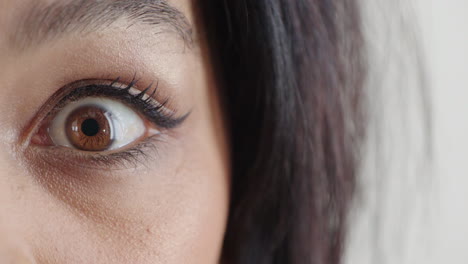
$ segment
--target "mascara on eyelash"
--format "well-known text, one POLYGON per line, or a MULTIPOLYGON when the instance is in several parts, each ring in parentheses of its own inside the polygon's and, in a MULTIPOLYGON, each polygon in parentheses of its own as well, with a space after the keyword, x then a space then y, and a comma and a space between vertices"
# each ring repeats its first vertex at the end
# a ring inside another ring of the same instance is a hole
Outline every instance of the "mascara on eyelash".
POLYGON ((162 102, 157 102, 154 98, 158 90, 158 82, 152 90, 153 84, 150 85, 137 93, 132 93, 132 88, 134 88, 138 81, 134 78, 125 87, 115 85, 120 82, 120 77, 118 77, 109 84, 89 84, 74 89, 67 95, 61 99, 58 105, 63 105, 71 101, 75 101, 85 97, 94 97, 101 96, 119 100, 133 107, 150 121, 160 127, 168 129, 174 128, 181 124, 186 119, 191 112, 187 113, 180 117, 175 117, 176 111, 169 111, 166 106, 169 104, 169 98, 167 98, 162 102))

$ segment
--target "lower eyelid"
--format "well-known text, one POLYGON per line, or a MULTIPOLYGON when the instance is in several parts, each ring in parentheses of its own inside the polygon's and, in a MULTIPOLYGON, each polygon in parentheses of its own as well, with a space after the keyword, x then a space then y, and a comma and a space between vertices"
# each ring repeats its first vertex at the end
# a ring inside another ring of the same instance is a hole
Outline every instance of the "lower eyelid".
POLYGON ((160 134, 152 137, 147 138, 133 146, 123 151, 118 151, 102 153, 98 153, 78 151, 68 148, 59 146, 45 147, 35 147, 30 150, 29 158, 40 160, 41 164, 48 164, 48 168, 65 169, 69 171, 79 170, 100 171, 113 171, 134 169, 140 165, 146 166, 150 163, 154 163, 161 154, 160 149, 164 148, 163 144, 165 144, 166 140, 164 135, 160 134))

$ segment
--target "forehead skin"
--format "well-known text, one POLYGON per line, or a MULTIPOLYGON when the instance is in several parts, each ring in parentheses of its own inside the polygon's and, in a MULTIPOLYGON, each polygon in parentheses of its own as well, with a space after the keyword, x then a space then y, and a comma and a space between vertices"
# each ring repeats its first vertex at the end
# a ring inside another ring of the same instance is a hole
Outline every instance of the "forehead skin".
MULTIPOLYGON (((228 210, 229 184, 227 141, 215 83, 205 46, 197 36, 201 29, 195 27, 195 19, 190 0, 169 0, 168 4, 179 11, 187 22, 188 28, 165 21, 154 24, 130 18, 128 13, 115 15, 114 20, 95 27, 55 27, 53 34, 39 40, 40 31, 24 38, 20 37, 28 9, 32 6, 60 4, 122 1, 75 0, 71 1, 49 0, 0 0, 0 105, 0 182, 0 263, 199 263, 203 264, 218 263, 221 249, 228 210), (30 132, 41 122, 37 118, 53 94, 66 85, 78 80, 120 78, 124 83, 136 76, 142 88, 157 81, 159 92, 165 98, 170 98, 170 106, 179 113, 191 112, 182 125, 169 133, 148 152, 144 160, 120 167, 90 168, 53 152, 46 157, 28 141, 30 132), (191 33, 193 44, 189 45, 185 33, 191 33)), ((149 3, 158 1, 143 0, 149 3)))

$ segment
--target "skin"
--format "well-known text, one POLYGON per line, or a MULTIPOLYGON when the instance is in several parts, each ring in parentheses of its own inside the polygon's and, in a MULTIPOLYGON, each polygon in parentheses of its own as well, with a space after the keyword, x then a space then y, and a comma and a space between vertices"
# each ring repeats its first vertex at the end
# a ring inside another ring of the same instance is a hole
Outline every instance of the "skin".
MULTIPOLYGON (((0 37, 0 130, 0 229, 0 263, 218 263, 228 211, 229 169, 225 130, 212 71, 190 1, 186 0, 173 0, 169 3, 180 10, 192 25, 196 36, 192 47, 186 48, 180 37, 173 33, 151 34, 151 26, 135 24, 129 27, 123 19, 101 30, 84 34, 70 34, 42 42, 26 49, 16 49, 6 37, 0 37), (58 89, 74 81, 85 79, 107 79, 121 76, 122 83, 129 82, 135 74, 139 77, 138 90, 157 80, 159 85, 158 99, 170 97, 169 107, 179 114, 190 112, 189 116, 179 127, 164 133, 151 150, 146 150, 146 157, 135 162, 104 166, 86 166, 86 163, 73 162, 70 152, 55 150, 44 151, 45 146, 33 145, 30 140, 45 113, 43 106, 58 89)), ((20 18, 21 11, 34 1, 48 3, 62 0, 0 0, 0 36, 9 36, 20 18)))

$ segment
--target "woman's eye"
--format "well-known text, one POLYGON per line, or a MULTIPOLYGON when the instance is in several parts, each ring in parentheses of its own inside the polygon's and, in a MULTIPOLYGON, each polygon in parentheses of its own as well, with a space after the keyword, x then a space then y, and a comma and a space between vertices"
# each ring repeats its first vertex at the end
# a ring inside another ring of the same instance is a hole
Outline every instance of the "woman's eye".
MULTIPOLYGON (((57 113, 50 123, 50 127, 46 130, 54 145, 73 148, 84 151, 91 151, 95 152, 102 151, 115 150, 126 146, 140 139, 147 134, 148 129, 146 123, 134 110, 122 103, 113 99, 93 97, 89 97, 76 101, 70 103, 57 113)), ((156 133, 156 130, 152 129, 152 133, 156 133)))
POLYGON ((40 113, 41 116, 45 116, 38 126, 31 139, 32 144, 40 146, 59 146, 84 152, 102 152, 111 151, 108 153, 124 152, 128 149, 138 150, 138 143, 148 138, 164 134, 163 132, 175 128, 184 121, 188 114, 181 117, 175 117, 175 110, 170 110, 166 107, 167 99, 160 103, 155 100, 157 87, 140 90, 134 88, 135 82, 133 81, 128 85, 118 84, 118 79, 112 82, 108 81, 102 81, 98 84, 88 84, 92 81, 79 81, 60 89, 57 96, 51 98, 62 98, 57 102, 49 102, 45 105, 55 105, 48 113, 40 113))

